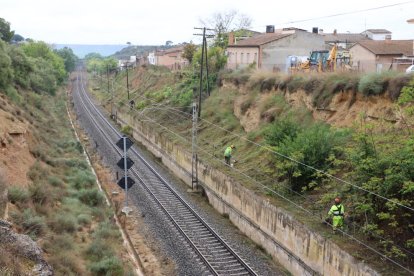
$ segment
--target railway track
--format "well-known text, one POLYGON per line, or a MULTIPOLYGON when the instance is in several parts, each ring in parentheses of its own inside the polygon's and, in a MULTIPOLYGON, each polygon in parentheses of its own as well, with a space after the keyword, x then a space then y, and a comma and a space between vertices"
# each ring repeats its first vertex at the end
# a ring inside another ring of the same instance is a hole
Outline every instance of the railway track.
MULTIPOLYGON (((187 243, 197 255, 203 264, 200 270, 200 275, 257 275, 253 270, 210 226, 174 189, 141 155, 133 146, 129 157, 136 163, 130 171, 165 215, 168 219, 185 239, 187 243)), ((78 71, 75 85, 72 92, 74 101, 82 111, 83 116, 88 116, 92 123, 101 134, 109 146, 121 156, 121 152, 114 144, 122 135, 109 121, 93 103, 86 91, 82 72, 78 71)))

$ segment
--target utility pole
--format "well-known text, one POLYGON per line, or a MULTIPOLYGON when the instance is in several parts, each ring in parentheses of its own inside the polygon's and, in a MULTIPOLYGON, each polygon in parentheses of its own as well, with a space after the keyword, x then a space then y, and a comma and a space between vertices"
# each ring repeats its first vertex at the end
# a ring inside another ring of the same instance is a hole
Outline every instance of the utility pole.
POLYGON ((107 71, 107 91, 109 95, 110 90, 109 89, 109 83, 110 85, 109 80, 109 65, 108 63, 106 67, 107 71))
POLYGON ((192 185, 192 190, 198 189, 198 155, 197 142, 198 120, 201 115, 201 105, 203 85, 203 79, 204 61, 206 66, 207 88, 207 94, 210 95, 209 89, 208 68, 208 62, 207 41, 206 37, 214 37, 211 35, 206 35, 206 30, 213 31, 212 29, 208 29, 204 27, 200 28, 195 27, 194 29, 201 30, 203 31, 202 34, 193 34, 195 35, 203 37, 202 48, 202 53, 200 71, 199 93, 198 98, 198 105, 195 96, 195 89, 194 92, 194 97, 195 101, 193 102, 192 123, 192 185))
POLYGON ((128 67, 129 65, 127 61, 124 66, 126 69, 126 81, 127 93, 127 97, 128 101, 130 99, 129 86, 129 80, 128 71, 128 67))
POLYGON ((193 103, 192 116, 192 185, 192 190, 197 189, 198 185, 198 164, 197 143, 197 128, 198 120, 197 103, 195 102, 193 103))
POLYGON ((196 27, 193 29, 201 30, 204 32, 201 34, 195 34, 193 35, 201 36, 203 37, 202 42, 202 55, 200 69, 200 81, 199 88, 198 109, 198 117, 202 116, 201 115, 201 104, 202 96, 203 84, 203 80, 204 60, 205 62, 207 77, 207 92, 208 96, 210 94, 209 89, 208 68, 208 61, 207 42, 207 38, 215 37, 212 35, 206 35, 206 31, 214 31, 214 29, 209 29, 205 27, 202 28, 196 27))

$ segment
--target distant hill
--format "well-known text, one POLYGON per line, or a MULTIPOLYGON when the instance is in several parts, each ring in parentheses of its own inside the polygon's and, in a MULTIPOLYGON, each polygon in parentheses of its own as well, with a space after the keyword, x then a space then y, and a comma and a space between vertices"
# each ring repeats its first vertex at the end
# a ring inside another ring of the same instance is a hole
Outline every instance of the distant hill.
POLYGON ((55 49, 60 49, 66 47, 68 47, 72 49, 75 55, 76 55, 80 58, 83 58, 86 54, 94 52, 97 53, 101 54, 103 56, 109 56, 126 47, 126 45, 92 45, 72 44, 54 44, 55 49))
POLYGON ((140 45, 136 46, 130 46, 122 49, 113 54, 112 56, 118 59, 126 59, 130 57, 131 56, 135 55, 139 56, 155 50, 163 50, 172 47, 161 45, 163 46, 149 45, 138 46, 140 45))

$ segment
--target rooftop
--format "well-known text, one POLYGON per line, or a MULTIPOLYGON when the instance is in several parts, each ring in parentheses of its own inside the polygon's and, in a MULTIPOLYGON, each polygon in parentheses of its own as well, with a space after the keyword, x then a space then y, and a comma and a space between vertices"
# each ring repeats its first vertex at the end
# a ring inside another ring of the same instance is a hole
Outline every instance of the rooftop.
POLYGON ((340 42, 355 43, 364 40, 369 40, 371 39, 362 34, 357 33, 324 33, 323 35, 325 43, 326 42, 340 42))
POLYGON ((248 38, 237 42, 238 43, 234 45, 230 45, 227 47, 255 47, 272 42, 291 35, 291 34, 270 33, 265 33, 267 34, 262 34, 256 35, 253 37, 248 38))
POLYGON ((370 32, 374 34, 391 34, 391 32, 385 29, 368 29, 364 32, 370 32))
POLYGON ((413 40, 365 40, 358 42, 358 44, 377 55, 398 55, 413 56, 413 40))

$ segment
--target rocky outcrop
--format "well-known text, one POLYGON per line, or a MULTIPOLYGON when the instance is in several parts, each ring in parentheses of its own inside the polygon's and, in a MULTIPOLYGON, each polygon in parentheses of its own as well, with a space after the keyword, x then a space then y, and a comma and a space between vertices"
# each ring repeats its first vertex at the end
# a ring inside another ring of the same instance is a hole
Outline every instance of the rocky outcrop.
POLYGON ((4 220, 0 220, 0 245, 4 248, 13 248, 13 254, 18 255, 23 258, 27 259, 35 263, 32 269, 32 275, 45 276, 55 275, 54 274, 52 267, 46 262, 42 255, 42 250, 30 237, 26 235, 18 234, 13 231, 11 223, 4 220))

